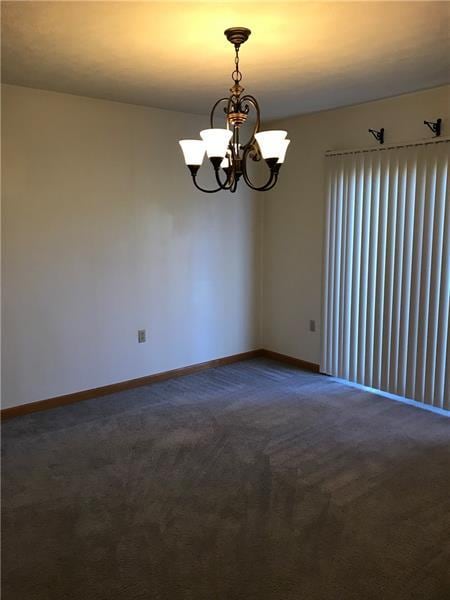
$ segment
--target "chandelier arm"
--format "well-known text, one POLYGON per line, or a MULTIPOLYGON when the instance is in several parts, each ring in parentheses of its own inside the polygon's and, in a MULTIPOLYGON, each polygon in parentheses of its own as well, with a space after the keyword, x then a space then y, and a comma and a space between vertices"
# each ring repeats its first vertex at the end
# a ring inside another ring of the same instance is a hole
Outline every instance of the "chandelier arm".
POLYGON ((259 188, 253 188, 254 190, 259 191, 268 191, 275 187, 276 183, 277 185, 278 177, 278 173, 275 173, 273 179, 272 183, 271 183, 259 188))
POLYGON ((227 175, 225 182, 222 182, 220 178, 219 172, 220 171, 215 169, 215 177, 218 184, 222 190, 230 190, 233 182, 233 172, 232 174, 233 169, 231 169, 229 173, 227 175))
POLYGON ((240 98, 240 104, 241 106, 246 103, 250 104, 254 109, 256 113, 256 120, 251 136, 246 144, 242 145, 244 149, 254 144, 255 140, 255 135, 260 129, 261 119, 260 114, 260 110, 259 105, 255 97, 249 94, 246 94, 240 98))
POLYGON ((244 151, 242 162, 242 171, 245 183, 252 189, 256 191, 265 191, 269 190, 273 188, 277 182, 278 178, 278 172, 274 169, 270 169, 270 177, 263 186, 255 186, 251 181, 248 175, 247 168, 247 160, 251 147, 247 146, 244 151))
POLYGON ((219 191, 224 190, 225 188, 221 186, 215 189, 210 190, 202 188, 197 182, 196 179, 196 175, 192 175, 192 179, 195 187, 201 191, 205 193, 215 193, 219 191))
POLYGON ((226 111, 228 115, 230 104, 230 98, 228 97, 223 97, 216 101, 216 102, 213 106, 210 113, 210 124, 211 128, 214 128, 214 115, 215 111, 220 103, 223 102, 227 102, 227 107, 226 111))
POLYGON ((235 177, 230 184, 230 185, 227 189, 230 193, 234 193, 235 192, 237 188, 237 183, 238 181, 235 177))
POLYGON ((272 173, 269 179, 266 183, 265 185, 258 187, 253 185, 244 174, 244 180, 248 187, 255 191, 267 191, 273 188, 276 184, 278 180, 278 174, 276 174, 272 173))

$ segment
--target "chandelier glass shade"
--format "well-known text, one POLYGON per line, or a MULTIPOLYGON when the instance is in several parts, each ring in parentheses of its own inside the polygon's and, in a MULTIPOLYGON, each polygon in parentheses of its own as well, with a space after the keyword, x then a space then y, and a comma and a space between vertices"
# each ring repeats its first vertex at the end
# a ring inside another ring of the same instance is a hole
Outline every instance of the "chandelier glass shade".
POLYGON ((235 69, 232 74, 233 83, 228 97, 220 98, 213 106, 210 116, 210 128, 200 131, 200 140, 181 140, 179 143, 183 152, 185 162, 190 172, 195 186, 203 192, 212 193, 222 190, 236 191, 239 180, 242 178, 252 190, 265 191, 273 188, 278 180, 280 169, 284 161, 290 141, 287 137, 287 132, 279 130, 260 131, 260 109, 257 101, 252 95, 243 93, 245 89, 241 86, 242 74, 239 69, 239 52, 241 44, 247 40, 251 32, 247 28, 237 27, 225 30, 225 35, 235 48, 235 69), (206 154, 212 165, 217 186, 212 189, 205 189, 197 183, 197 175, 206 154), (264 160, 268 168, 266 182, 260 186, 256 185, 251 181, 248 170, 248 160, 257 161, 264 160), (240 138, 240 128, 246 122, 250 111, 254 112, 254 124, 249 139, 243 143, 240 138), (214 127, 216 113, 222 108, 225 119, 225 128, 214 127))

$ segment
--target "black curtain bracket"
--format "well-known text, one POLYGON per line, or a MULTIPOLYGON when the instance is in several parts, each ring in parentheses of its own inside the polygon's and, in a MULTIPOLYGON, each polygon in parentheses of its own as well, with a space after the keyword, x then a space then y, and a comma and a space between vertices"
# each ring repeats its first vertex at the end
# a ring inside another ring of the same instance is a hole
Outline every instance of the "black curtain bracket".
POLYGON ((384 144, 384 128, 382 128, 379 130, 377 130, 369 128, 368 130, 380 144, 384 144))
POLYGON ((438 118, 436 122, 424 120, 424 125, 428 126, 431 131, 435 134, 435 137, 439 137, 441 134, 441 129, 442 119, 438 118))

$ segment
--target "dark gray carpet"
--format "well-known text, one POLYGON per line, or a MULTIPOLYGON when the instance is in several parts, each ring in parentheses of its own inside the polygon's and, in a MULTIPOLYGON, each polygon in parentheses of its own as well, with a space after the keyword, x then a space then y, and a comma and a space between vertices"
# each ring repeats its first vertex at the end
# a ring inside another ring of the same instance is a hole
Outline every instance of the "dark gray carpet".
POLYGON ((3 600, 442 600, 450 597, 450 419, 344 386, 326 377, 307 373, 267 360, 253 360, 232 365, 95 400, 11 420, 3 426, 3 600))

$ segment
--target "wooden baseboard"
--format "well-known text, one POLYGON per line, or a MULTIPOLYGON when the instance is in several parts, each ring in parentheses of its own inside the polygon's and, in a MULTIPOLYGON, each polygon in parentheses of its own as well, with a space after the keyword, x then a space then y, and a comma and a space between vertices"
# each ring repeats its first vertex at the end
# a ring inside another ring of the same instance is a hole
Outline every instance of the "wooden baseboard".
POLYGON ((112 394, 126 390, 151 384, 156 382, 187 375, 211 368, 225 365, 240 361, 258 357, 262 355, 262 350, 254 350, 191 365, 121 382, 73 393, 55 397, 48 399, 25 404, 1 410, 1 420, 24 415, 34 412, 53 408, 81 401, 112 394))
POLYGON ((305 370, 319 372, 319 365, 263 349, 259 349, 212 360, 139 378, 116 383, 96 388, 68 394, 4 409, 0 411, 1 420, 22 416, 31 413, 58 407, 78 402, 112 394, 126 390, 151 384, 160 381, 191 374, 204 370, 258 357, 265 357, 291 364, 305 370))
POLYGON ((320 371, 320 365, 279 353, 265 349, 261 351, 261 355, 274 360, 287 363, 297 367, 303 370, 312 371, 310 372, 319 373, 320 371))

